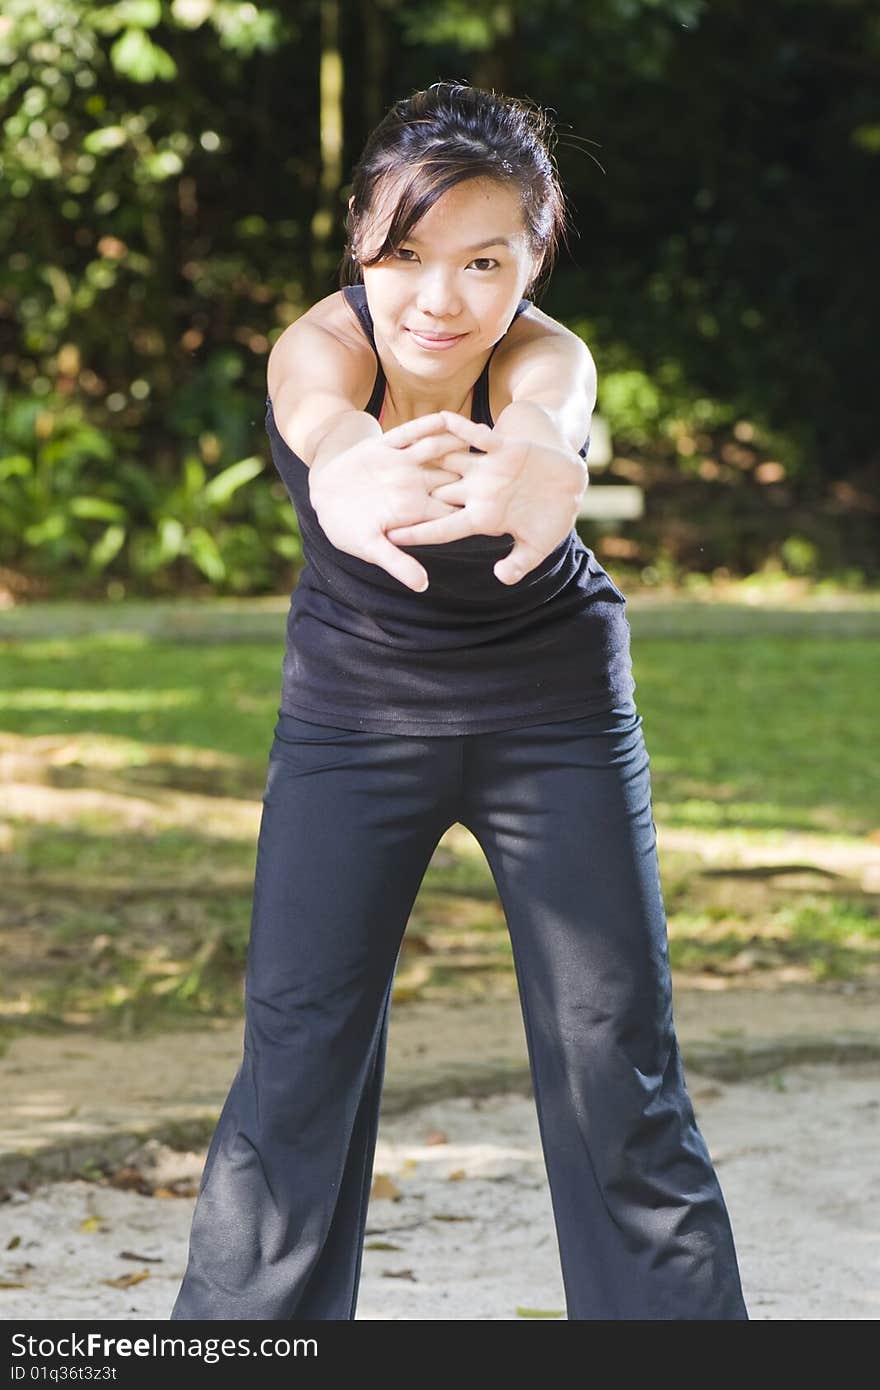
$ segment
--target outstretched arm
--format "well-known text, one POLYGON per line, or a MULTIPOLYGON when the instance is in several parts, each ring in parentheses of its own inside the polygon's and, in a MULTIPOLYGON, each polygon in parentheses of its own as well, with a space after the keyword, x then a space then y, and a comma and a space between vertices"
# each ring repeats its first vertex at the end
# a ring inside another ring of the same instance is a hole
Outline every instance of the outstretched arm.
POLYGON ((506 354, 501 364, 503 386, 510 395, 510 404, 501 411, 495 424, 495 432, 513 438, 528 439, 578 453, 588 438, 597 393, 597 373, 589 347, 576 335, 558 327, 520 342, 506 354))

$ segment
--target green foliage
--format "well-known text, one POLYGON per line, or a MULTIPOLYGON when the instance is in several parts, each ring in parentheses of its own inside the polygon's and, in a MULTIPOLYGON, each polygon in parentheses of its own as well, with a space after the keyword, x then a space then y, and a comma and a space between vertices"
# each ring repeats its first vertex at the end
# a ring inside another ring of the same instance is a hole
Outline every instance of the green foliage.
MULTIPOLYGON (((655 572, 726 563, 736 570, 770 557, 796 576, 872 567, 864 501, 876 494, 871 341, 878 310, 872 229, 877 220, 879 131, 871 89, 877 75, 880 34, 866 7, 802 0, 761 6, 701 0, 506 0, 483 9, 454 0, 384 0, 339 8, 344 91, 343 168, 350 169, 371 127, 395 98, 446 75, 528 97, 553 111, 560 135, 555 154, 578 228, 541 305, 584 336, 599 364, 599 406, 611 423, 616 451, 643 462, 652 524, 630 524, 655 572), (778 461, 786 477, 776 509, 718 456, 743 421, 756 457, 778 461), (745 495, 744 510, 687 491, 669 510, 650 491, 670 466, 683 481, 712 477, 745 495), (706 549, 681 546, 674 513, 695 517, 731 516, 706 549), (799 500, 811 515, 824 506, 821 528, 783 510, 799 500), (828 489, 839 479, 853 480, 848 493, 828 489)), ((285 325, 336 285, 318 235, 321 170, 319 75, 326 32, 317 0, 296 7, 222 0, 6 1, 0 21, 0 308, 0 560, 63 589, 132 585, 159 590, 195 583, 237 593, 287 587, 301 558, 295 518, 271 467, 261 421, 267 352, 285 325)), ((341 186, 329 209, 340 253, 348 186, 341 186)))
POLYGON ((195 579, 232 593, 274 587, 301 559, 296 523, 282 485, 265 479, 266 450, 255 456, 254 383, 238 388, 247 353, 265 352, 263 328, 212 333, 212 319, 226 314, 237 299, 263 304, 283 290, 262 285, 259 271, 239 252, 180 263, 178 256, 205 250, 194 216, 174 216, 182 187, 209 189, 224 152, 221 111, 200 100, 195 82, 206 30, 217 35, 205 61, 233 66, 279 44, 279 17, 249 5, 131 0, 105 7, 61 0, 48 7, 11 0, 0 23, 0 100, 6 113, 0 150, 0 240, 12 249, 3 283, 0 315, 14 313, 19 336, 4 332, 9 385, 0 392, 0 558, 10 565, 22 562, 60 587, 87 587, 100 577, 160 589, 195 579))
POLYGON ((288 563, 300 562, 301 548, 291 508, 264 486, 259 490, 247 487, 266 470, 264 459, 252 455, 210 472, 198 456, 185 453, 179 471, 165 477, 149 473, 131 456, 119 456, 114 439, 87 423, 81 405, 58 397, 41 401, 0 391, 5 430, 4 449, 0 457, 0 562, 12 562, 24 543, 37 558, 41 571, 61 577, 74 568, 84 580, 94 579, 108 570, 138 581, 172 579, 183 560, 220 590, 242 593, 271 582, 273 553, 288 563), (246 506, 238 505, 247 491, 246 506))

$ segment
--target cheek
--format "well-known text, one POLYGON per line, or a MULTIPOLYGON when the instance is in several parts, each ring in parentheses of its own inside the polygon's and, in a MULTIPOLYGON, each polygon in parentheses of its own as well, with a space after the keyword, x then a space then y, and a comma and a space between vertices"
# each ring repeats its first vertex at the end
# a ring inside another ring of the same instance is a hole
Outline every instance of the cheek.
POLYGON ((403 331, 403 326, 406 321, 406 314, 403 306, 397 302, 383 298, 381 309, 374 316, 374 327, 387 341, 393 338, 407 336, 403 331))

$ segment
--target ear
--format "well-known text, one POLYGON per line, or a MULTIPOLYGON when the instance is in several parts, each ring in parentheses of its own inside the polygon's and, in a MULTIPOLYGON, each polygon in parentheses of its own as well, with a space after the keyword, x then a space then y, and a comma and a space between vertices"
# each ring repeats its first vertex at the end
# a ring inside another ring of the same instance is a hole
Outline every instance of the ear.
POLYGON ((349 210, 351 210, 353 202, 354 202, 354 195, 353 195, 349 198, 348 202, 348 206, 349 210))

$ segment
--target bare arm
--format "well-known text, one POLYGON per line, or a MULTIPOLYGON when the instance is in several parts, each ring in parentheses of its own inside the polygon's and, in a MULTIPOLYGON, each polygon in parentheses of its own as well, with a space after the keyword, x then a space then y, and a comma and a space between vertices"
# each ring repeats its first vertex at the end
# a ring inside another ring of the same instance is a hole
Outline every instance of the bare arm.
POLYGON ((578 454, 588 436, 596 400, 597 374, 591 353, 581 339, 567 330, 554 330, 519 343, 506 354, 503 364, 506 386, 512 402, 498 415, 494 432, 513 438, 525 438, 578 454))
POLYGON ((381 435, 382 429, 378 421, 358 406, 368 398, 375 371, 375 361, 314 320, 308 312, 285 330, 274 345, 267 367, 268 388, 279 433, 309 469, 365 439, 381 435))

